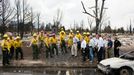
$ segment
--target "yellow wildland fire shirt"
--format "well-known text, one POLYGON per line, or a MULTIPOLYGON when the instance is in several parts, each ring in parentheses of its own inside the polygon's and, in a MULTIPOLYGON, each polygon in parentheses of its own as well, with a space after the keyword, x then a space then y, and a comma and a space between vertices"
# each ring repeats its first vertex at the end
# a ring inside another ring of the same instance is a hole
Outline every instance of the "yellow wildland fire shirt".
POLYGON ((5 51, 7 48, 9 52, 10 50, 10 43, 6 40, 2 40, 1 45, 3 51, 5 51))
POLYGON ((55 38, 53 37, 51 38, 50 39, 52 44, 57 44, 58 41, 56 37, 55 38))
POLYGON ((14 39, 10 39, 11 46, 13 46, 14 48, 15 44, 15 40, 14 39))
POLYGON ((21 47, 22 45, 22 41, 20 40, 16 40, 15 43, 15 48, 21 47))
POLYGON ((76 36, 80 41, 82 39, 82 35, 79 33, 80 34, 76 34, 76 36))
POLYGON ((62 43, 63 39, 65 42, 65 36, 61 35, 60 38, 60 43, 62 43))
POLYGON ((90 38, 86 36, 84 37, 86 38, 84 38, 86 42, 87 45, 90 41, 90 38))
POLYGON ((66 35, 65 31, 61 31, 59 34, 61 36, 63 32, 63 34, 64 38, 66 35))
POLYGON ((71 47, 73 44, 73 40, 74 39, 70 38, 68 40, 68 47, 71 47))
POLYGON ((50 38, 48 37, 47 36, 44 40, 45 45, 48 47, 49 47, 50 42, 50 38))
POLYGON ((73 38, 74 33, 69 33, 68 37, 71 38, 73 38))
POLYGON ((32 45, 37 45, 38 44, 38 40, 36 38, 32 38, 32 39, 31 41, 32 45))
POLYGON ((45 39, 44 35, 39 35, 38 39, 39 41, 43 41, 45 39))

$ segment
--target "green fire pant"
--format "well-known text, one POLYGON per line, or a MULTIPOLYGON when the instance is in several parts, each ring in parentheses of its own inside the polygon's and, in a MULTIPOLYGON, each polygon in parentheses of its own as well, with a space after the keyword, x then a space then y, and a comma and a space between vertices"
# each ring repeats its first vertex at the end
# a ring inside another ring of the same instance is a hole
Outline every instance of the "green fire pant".
POLYGON ((39 53, 38 46, 36 45, 32 45, 33 55, 33 59, 39 59, 39 53))

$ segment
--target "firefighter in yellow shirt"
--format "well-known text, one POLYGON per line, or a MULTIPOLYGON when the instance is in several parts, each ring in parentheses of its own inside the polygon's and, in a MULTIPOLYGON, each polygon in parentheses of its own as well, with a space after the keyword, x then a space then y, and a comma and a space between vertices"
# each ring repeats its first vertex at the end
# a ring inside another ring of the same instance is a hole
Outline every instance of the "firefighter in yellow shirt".
POLYGON ((9 36, 11 48, 10 46, 10 59, 13 59, 14 57, 14 37, 13 36, 9 36))
POLYGON ((82 36, 78 30, 76 36, 79 40, 77 44, 77 49, 80 50, 81 48, 81 44, 82 36))
POLYGON ((90 36, 89 38, 90 34, 91 33, 87 32, 85 38, 86 43, 88 44, 90 41, 90 36))
POLYGON ((73 43, 73 36, 74 34, 72 30, 71 29, 69 34, 67 44, 68 42, 68 48, 71 52, 71 50, 73 43))
POLYGON ((23 52, 21 46, 22 48, 22 42, 19 36, 17 36, 15 42, 15 46, 16 56, 16 60, 18 60, 19 58, 19 53, 20 55, 20 59, 24 59, 23 58, 23 52))
POLYGON ((50 38, 52 49, 52 51, 53 55, 55 51, 54 52, 54 48, 56 50, 56 54, 58 57, 58 49, 57 45, 58 41, 56 35, 54 34, 53 33, 51 38, 50 38))
POLYGON ((89 52, 90 49, 89 48, 90 36, 89 38, 90 34, 89 32, 86 32, 85 36, 85 40, 87 45, 86 46, 86 55, 88 58, 88 60, 90 56, 89 55, 90 50, 89 52))
POLYGON ((32 46, 33 54, 33 60, 35 60, 39 59, 39 55, 38 44, 37 34, 35 32, 33 35, 33 38, 32 38, 30 46, 32 46))
POLYGON ((41 31, 38 37, 39 43, 39 53, 41 53, 41 49, 43 48, 45 36, 44 35, 44 31, 41 31))
POLYGON ((61 49, 62 53, 67 53, 66 47, 65 36, 66 38, 65 34, 66 35, 64 31, 61 31, 60 34, 60 41, 61 49))
POLYGON ((52 59, 52 51, 50 47, 50 41, 49 34, 47 34, 44 40, 45 47, 46 51, 46 58, 48 58, 50 56, 52 59))
POLYGON ((6 34, 2 37, 4 38, 1 43, 2 51, 3 58, 2 61, 3 66, 11 64, 9 62, 9 44, 8 43, 10 42, 7 41, 8 35, 6 34))
POLYGON ((61 35, 59 36, 63 35, 65 38, 66 34, 63 28, 61 28, 61 30, 59 34, 61 35))

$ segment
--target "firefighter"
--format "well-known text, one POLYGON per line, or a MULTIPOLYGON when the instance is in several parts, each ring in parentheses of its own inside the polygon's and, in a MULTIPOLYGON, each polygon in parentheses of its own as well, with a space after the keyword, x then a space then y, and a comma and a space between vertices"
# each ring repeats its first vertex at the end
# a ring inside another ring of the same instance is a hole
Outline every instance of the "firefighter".
POLYGON ((53 55, 55 51, 54 52, 54 48, 56 50, 56 54, 58 57, 58 49, 57 45, 58 41, 56 35, 54 34, 51 35, 53 36, 49 39, 51 40, 52 51, 53 55))
POLYGON ((50 41, 49 34, 47 34, 44 40, 45 47, 46 51, 45 54, 46 52, 46 58, 50 57, 49 56, 49 54, 52 59, 52 52, 50 46, 50 41))
POLYGON ((11 64, 9 62, 9 44, 8 43, 10 42, 7 41, 8 35, 6 34, 2 37, 4 38, 1 43, 2 51, 3 58, 2 62, 3 66, 11 64))
POLYGON ((66 44, 65 39, 66 35, 64 31, 61 31, 60 34, 60 41, 61 49, 62 53, 67 53, 66 46, 66 44))
POLYGON ((10 51, 10 59, 13 59, 14 57, 14 37, 12 36, 8 37, 10 38, 10 46, 11 44, 10 51))
POLYGON ((16 60, 18 60, 19 58, 19 53, 20 55, 20 59, 24 59, 23 58, 23 52, 21 46, 22 48, 22 42, 19 36, 17 36, 15 42, 15 49, 16 53, 15 51, 16 55, 16 60))
POLYGON ((73 43, 73 36, 74 34, 72 30, 71 29, 68 37, 67 45, 68 43, 68 48, 71 52, 71 50, 73 43))
POLYGON ((41 31, 38 37, 39 43, 39 53, 41 53, 41 49, 43 48, 45 36, 44 38, 44 31, 41 31))
POLYGON ((86 42, 86 57, 87 55, 88 59, 91 59, 89 58, 90 54, 89 56, 89 49, 90 51, 89 46, 90 45, 88 45, 90 41, 90 33, 88 32, 86 32, 85 40, 86 42))
POLYGON ((38 44, 37 34, 35 32, 33 35, 33 38, 32 38, 30 46, 32 46, 33 54, 33 60, 35 60, 39 59, 39 55, 38 44))
POLYGON ((65 36, 66 36, 66 34, 63 28, 61 28, 60 35, 64 34, 62 35, 65 36))
POLYGON ((82 36, 78 30, 76 36, 79 40, 77 43, 77 46, 79 52, 81 48, 81 44, 82 36))

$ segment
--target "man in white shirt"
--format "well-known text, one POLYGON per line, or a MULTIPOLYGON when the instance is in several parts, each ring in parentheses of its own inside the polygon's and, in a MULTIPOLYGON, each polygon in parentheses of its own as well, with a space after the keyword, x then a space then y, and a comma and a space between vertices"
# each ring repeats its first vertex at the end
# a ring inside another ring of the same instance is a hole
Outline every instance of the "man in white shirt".
POLYGON ((102 35, 99 35, 98 48, 98 54, 97 52, 98 62, 100 62, 103 58, 103 56, 104 52, 103 54, 104 50, 104 41, 102 37, 100 36, 102 35))
POLYGON ((77 54, 77 50, 78 51, 77 47, 77 43, 79 40, 74 34, 73 36, 73 44, 71 49, 71 53, 73 57, 74 55, 76 58, 77 54))
POLYGON ((104 57, 102 58, 107 58, 108 57, 107 54, 107 49, 108 45, 107 47, 108 43, 108 39, 106 35, 104 38, 103 36, 104 42, 104 57))
POLYGON ((86 61, 86 42, 84 38, 83 37, 81 44, 82 56, 82 60, 83 62, 86 61))
POLYGON ((89 49, 89 55, 90 63, 92 63, 94 59, 94 53, 93 53, 95 46, 95 39, 94 41, 93 36, 90 36, 89 49))

